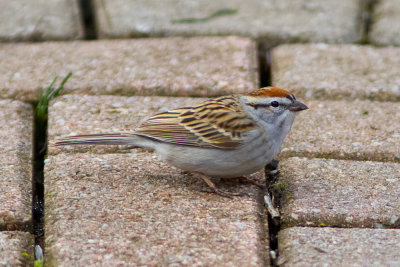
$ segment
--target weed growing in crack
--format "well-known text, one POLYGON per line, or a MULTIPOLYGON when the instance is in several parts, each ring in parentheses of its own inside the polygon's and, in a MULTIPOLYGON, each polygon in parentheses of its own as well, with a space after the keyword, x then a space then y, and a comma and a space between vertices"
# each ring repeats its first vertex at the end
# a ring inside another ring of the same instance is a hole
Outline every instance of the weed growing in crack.
POLYGON ((40 88, 38 91, 38 100, 34 110, 34 123, 33 168, 33 180, 32 184, 33 194, 32 205, 33 227, 33 233, 35 236, 35 266, 43 266, 43 254, 38 253, 39 249, 44 248, 44 231, 43 227, 44 209, 44 176, 43 172, 44 168, 44 161, 47 150, 47 133, 48 111, 48 106, 50 101, 58 96, 67 81, 71 77, 72 73, 70 72, 62 81, 58 87, 54 89, 54 85, 59 77, 55 77, 51 83, 46 89, 40 88))
POLYGON ((56 82, 58 78, 58 76, 55 77, 50 85, 44 90, 43 88, 39 88, 38 93, 38 102, 35 108, 34 113, 35 123, 38 123, 39 128, 42 125, 41 129, 45 129, 47 125, 48 107, 50 101, 59 95, 60 92, 63 88, 65 84, 72 75, 71 71, 63 80, 60 84, 60 86, 56 88, 52 88, 56 82))

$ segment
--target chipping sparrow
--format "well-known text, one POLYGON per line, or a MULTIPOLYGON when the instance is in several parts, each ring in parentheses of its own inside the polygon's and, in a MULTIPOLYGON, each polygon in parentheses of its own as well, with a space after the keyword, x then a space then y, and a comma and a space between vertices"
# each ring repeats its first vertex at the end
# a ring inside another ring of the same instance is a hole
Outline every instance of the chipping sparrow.
POLYGON ((234 195, 218 189, 208 177, 232 178, 239 177, 253 173, 261 169, 272 160, 278 153, 285 137, 290 130, 297 112, 307 109, 307 106, 295 99, 294 95, 285 90, 274 87, 265 87, 245 95, 231 95, 214 98, 193 107, 184 107, 157 114, 147 120, 132 133, 119 133, 71 136, 59 140, 54 144, 58 146, 69 145, 100 144, 113 145, 129 145, 153 149, 159 154, 159 158, 178 168, 194 173, 200 174, 201 178, 217 193, 224 196, 234 195))

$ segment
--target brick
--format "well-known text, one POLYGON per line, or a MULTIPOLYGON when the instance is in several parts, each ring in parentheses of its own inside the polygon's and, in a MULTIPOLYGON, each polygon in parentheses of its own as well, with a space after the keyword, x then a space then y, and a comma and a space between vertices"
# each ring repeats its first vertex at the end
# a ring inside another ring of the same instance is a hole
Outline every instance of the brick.
POLYGON ((0 231, 0 266, 32 266, 34 259, 33 253, 34 249, 34 239, 32 235, 26 232, 10 231, 0 231))
POLYGON ((315 228, 295 227, 283 230, 279 234, 279 250, 280 254, 278 263, 287 266, 396 266, 400 265, 400 229, 361 229, 353 228, 349 229, 337 228, 315 228))
POLYGON ((126 95, 156 95, 195 96, 220 95, 229 92, 245 92, 257 89, 258 81, 256 46, 254 42, 247 38, 229 37, 200 37, 196 38, 172 38, 125 40, 58 42, 26 44, 0 44, 0 92, 3 98, 14 98, 26 100, 35 100, 37 88, 48 86, 55 76, 65 76, 71 71, 74 75, 66 82, 64 93, 107 95, 113 94, 126 95))
MULTIPOLYGON (((261 238, 265 235, 261 230, 256 188, 250 185, 239 185, 233 181, 217 182, 217 186, 231 192, 244 191, 249 193, 250 197, 238 197, 230 199, 201 191, 208 189, 203 182, 179 171, 157 160, 155 154, 138 150, 128 154, 96 154, 90 153, 66 154, 62 153, 47 157, 45 171, 45 199, 46 263, 52 266, 92 266, 96 265, 117 266, 148 265, 152 266, 169 265, 210 266, 261 266, 267 262, 262 252, 265 248, 261 238)), ((261 173, 255 175, 260 178, 261 173)))
POLYGON ((326 100, 330 99, 341 100, 368 99, 382 101, 400 101, 400 81, 399 77, 400 73, 400 48, 389 47, 381 48, 366 46, 344 45, 306 44, 304 45, 283 45, 273 49, 271 53, 272 69, 272 83, 276 86, 297 90, 297 98, 303 97, 326 100))
POLYGON ((309 109, 299 114, 296 119, 292 129, 284 143, 280 156, 283 158, 290 156, 318 157, 329 158, 366 160, 387 161, 400 162, 400 105, 397 103, 362 101, 349 102, 347 101, 314 101, 305 101, 309 109))
POLYGON ((255 38, 270 46, 285 42, 310 42, 349 43, 359 41, 361 35, 359 14, 362 8, 359 1, 351 0, 311 2, 303 0, 289 1, 276 0, 267 2, 259 0, 242 1, 238 0, 196 1, 188 1, 182 2, 170 0, 161 2, 156 0, 146 1, 136 1, 116 0, 108 1, 96 0, 96 16, 98 20, 97 26, 100 38, 113 38, 147 36, 169 36, 218 35, 240 35, 255 38), (222 9, 231 9, 237 13, 217 17, 197 23, 173 23, 174 20, 189 18, 205 18, 222 9))
POLYGON ((371 31, 369 35, 370 40, 373 44, 380 45, 400 45, 400 37, 398 33, 400 32, 400 19, 398 15, 400 12, 400 2, 395 0, 388 0, 384 1, 378 1, 374 7, 372 19, 373 23, 371 27, 371 31))
MULTIPOLYGON (((263 226, 258 214, 260 212, 257 200, 258 190, 249 184, 241 185, 232 180, 224 182, 215 180, 218 187, 231 192, 249 192, 251 196, 228 199, 201 191, 208 190, 204 182, 158 160, 156 154, 141 149, 123 150, 118 147, 83 147, 50 148, 45 170, 46 240, 46 259, 57 265, 94 265, 98 264, 113 265, 166 265, 170 264, 227 266, 243 264, 257 266, 263 265, 268 259, 265 250, 263 226)), ((177 97, 152 97, 88 96, 68 95, 55 99, 49 109, 49 141, 64 135, 119 131, 135 128, 141 120, 159 111, 198 103, 205 99, 177 97)), ((261 172, 254 176, 260 180, 263 176, 261 172)))
POLYGON ((317 226, 321 225, 345 227, 400 227, 400 219, 398 211, 400 207, 399 195, 400 191, 400 164, 386 162, 352 161, 320 159, 311 159, 294 157, 281 162, 279 182, 284 189, 281 201, 282 210, 281 227, 298 226, 317 226))
POLYGON ((31 219, 31 212, 32 184, 31 177, 32 169, 31 165, 32 161, 32 134, 33 114, 32 107, 28 104, 17 101, 7 100, 0 100, 0 162, 0 204, 0 230, 8 229, 13 230, 26 227, 31 219))
POLYGON ((50 40, 65 40, 78 39, 83 37, 83 30, 80 18, 80 13, 77 0, 72 1, 64 0, 33 1, 27 0, 20 0, 16 1, 1 1, 0 6, 0 16, 2 19, 0 22, 0 41, 27 41, 50 40))

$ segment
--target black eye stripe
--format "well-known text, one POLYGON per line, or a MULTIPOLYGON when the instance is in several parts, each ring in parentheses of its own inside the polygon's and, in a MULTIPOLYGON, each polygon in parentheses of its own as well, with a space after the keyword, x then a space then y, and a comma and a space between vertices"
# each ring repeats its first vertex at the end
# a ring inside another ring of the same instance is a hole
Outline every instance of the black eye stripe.
POLYGON ((251 106, 255 109, 262 108, 267 108, 271 106, 274 107, 282 106, 286 106, 287 105, 283 103, 279 103, 278 101, 273 101, 269 104, 261 104, 247 103, 247 105, 251 106), (276 104, 273 103, 275 102, 276 104))
POLYGON ((270 105, 273 107, 278 107, 280 105, 278 101, 272 101, 270 105))

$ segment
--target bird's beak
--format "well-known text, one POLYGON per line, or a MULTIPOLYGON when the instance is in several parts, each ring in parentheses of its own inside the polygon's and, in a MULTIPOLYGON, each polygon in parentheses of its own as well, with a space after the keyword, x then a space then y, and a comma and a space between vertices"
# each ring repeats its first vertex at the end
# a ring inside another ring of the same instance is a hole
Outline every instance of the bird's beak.
POLYGON ((295 100, 292 104, 289 105, 289 110, 295 112, 297 112, 308 109, 308 107, 304 104, 299 101, 295 100))

